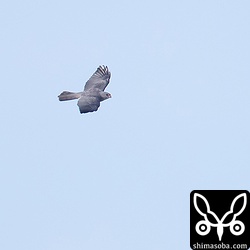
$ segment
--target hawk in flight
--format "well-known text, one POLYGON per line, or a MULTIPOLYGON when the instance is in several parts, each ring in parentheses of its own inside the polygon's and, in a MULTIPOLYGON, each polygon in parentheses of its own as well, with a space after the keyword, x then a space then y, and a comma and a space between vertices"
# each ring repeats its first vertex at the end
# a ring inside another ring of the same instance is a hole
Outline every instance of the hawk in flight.
POLYGON ((95 72, 86 83, 84 89, 84 91, 80 92, 75 92, 63 91, 58 97, 60 102, 61 101, 66 101, 75 99, 79 99, 77 104, 81 113, 86 113, 90 112, 97 111, 100 105, 100 102, 105 100, 109 98, 111 98, 111 94, 107 92, 103 92, 109 83, 111 75, 110 71, 109 71, 107 66, 99 66, 95 72))

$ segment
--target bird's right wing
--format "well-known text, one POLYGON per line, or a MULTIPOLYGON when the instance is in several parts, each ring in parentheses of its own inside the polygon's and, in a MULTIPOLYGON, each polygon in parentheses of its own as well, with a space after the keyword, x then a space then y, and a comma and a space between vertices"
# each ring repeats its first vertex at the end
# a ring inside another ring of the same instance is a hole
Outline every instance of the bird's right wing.
POLYGON ((104 91, 108 84, 110 80, 111 75, 110 71, 109 71, 107 66, 99 66, 95 72, 91 77, 86 83, 85 88, 84 86, 84 91, 86 91, 90 89, 98 89, 102 91, 104 91))

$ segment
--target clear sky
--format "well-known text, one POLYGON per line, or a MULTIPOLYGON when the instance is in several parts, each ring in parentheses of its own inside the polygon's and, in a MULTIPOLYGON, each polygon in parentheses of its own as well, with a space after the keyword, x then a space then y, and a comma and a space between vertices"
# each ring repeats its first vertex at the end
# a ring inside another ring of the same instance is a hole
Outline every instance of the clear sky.
POLYGON ((1 125, 0 210, 0 249, 7 250, 144 250, 189 249, 189 195, 193 189, 250 189, 250 184, 250 44, 250 2, 246 0, 172 1, 167 0, 143 1, 122 1, 108 0, 82 1, 78 0, 60 1, 2 0, 0 6, 1 125), (86 81, 101 64, 108 65, 112 75, 107 91, 112 94, 112 98, 103 102, 97 112, 81 115, 75 101, 59 103, 57 95, 64 90, 81 91, 86 81))

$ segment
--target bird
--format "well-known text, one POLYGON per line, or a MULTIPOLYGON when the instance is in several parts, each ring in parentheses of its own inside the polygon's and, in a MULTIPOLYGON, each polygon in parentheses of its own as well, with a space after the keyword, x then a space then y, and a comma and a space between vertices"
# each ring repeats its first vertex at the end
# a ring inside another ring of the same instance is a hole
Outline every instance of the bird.
POLYGON ((107 86, 109 83, 111 77, 111 73, 108 68, 109 67, 102 65, 104 66, 99 66, 97 69, 89 79, 86 83, 84 87, 84 91, 80 92, 76 92, 64 91, 58 96, 60 102, 61 101, 66 101, 70 100, 79 99, 77 103, 79 110, 81 114, 91 112, 97 111, 100 106, 100 102, 101 102, 112 97, 110 93, 104 91, 107 86))

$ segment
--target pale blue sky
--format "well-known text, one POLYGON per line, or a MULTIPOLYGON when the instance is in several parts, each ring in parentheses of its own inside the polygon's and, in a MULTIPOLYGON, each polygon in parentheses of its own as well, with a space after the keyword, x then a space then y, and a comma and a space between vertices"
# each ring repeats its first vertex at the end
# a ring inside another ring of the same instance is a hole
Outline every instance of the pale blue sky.
POLYGON ((3 0, 0 5, 1 126, 0 212, 0 250, 144 250, 189 249, 189 194, 194 189, 249 189, 250 185, 250 97, 250 1, 215 0, 203 1, 170 1, 166 0, 146 1, 82 1, 78 0, 66 1, 11 1, 3 0), (107 90, 113 97, 102 103, 98 112, 80 115, 75 101, 60 103, 56 96, 63 90, 80 91, 87 80, 100 64, 108 65, 113 75, 107 90))

